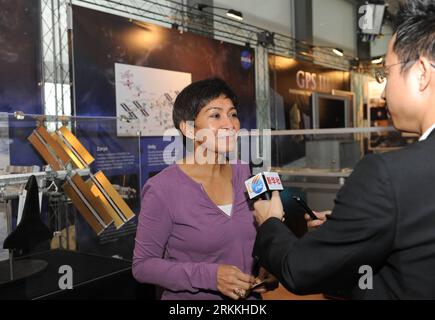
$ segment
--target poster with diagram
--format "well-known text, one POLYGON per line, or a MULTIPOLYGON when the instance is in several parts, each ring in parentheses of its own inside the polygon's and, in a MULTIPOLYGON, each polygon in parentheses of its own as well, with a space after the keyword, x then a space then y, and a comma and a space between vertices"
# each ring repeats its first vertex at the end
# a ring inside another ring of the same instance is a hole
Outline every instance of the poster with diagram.
POLYGON ((162 136, 166 130, 173 128, 172 113, 174 101, 179 92, 191 83, 191 74, 160 69, 123 64, 115 63, 116 96, 117 134, 119 136, 137 136, 139 131, 141 136, 162 136))

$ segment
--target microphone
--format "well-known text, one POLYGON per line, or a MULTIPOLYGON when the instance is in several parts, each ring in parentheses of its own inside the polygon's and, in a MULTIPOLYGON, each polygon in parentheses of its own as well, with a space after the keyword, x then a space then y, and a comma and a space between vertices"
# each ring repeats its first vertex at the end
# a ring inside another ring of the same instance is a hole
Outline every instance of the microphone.
POLYGON ((270 200, 272 195, 272 191, 283 191, 284 189, 280 178, 278 173, 274 172, 263 172, 256 175, 245 181, 245 184, 250 200, 260 200, 258 199, 266 200, 270 200))

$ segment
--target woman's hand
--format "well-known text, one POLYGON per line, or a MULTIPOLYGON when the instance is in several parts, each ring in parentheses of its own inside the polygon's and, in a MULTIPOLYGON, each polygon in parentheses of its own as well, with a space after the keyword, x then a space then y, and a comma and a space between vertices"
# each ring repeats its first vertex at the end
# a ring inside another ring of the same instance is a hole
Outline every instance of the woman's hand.
POLYGON ((323 212, 314 212, 315 214, 318 218, 318 220, 312 220, 311 217, 307 214, 304 215, 304 217, 307 222, 307 226, 309 231, 313 231, 319 228, 323 223, 327 221, 327 216, 330 215, 331 215, 331 211, 325 211, 323 212))
POLYGON ((241 298, 246 298, 248 292, 255 280, 253 276, 244 273, 234 266, 228 265, 219 265, 217 272, 217 287, 218 291, 234 300, 237 300, 241 298))

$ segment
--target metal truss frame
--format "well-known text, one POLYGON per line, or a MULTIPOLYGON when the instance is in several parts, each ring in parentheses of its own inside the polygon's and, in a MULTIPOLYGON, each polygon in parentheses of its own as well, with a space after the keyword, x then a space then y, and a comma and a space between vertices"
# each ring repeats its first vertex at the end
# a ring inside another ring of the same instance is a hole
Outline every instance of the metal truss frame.
POLYGON ((42 72, 43 70, 42 78, 44 113, 59 116, 66 114, 71 108, 65 107, 71 105, 70 96, 71 98, 70 89, 72 80, 70 72, 70 63, 69 44, 68 11, 72 0, 40 0, 41 6, 41 28, 42 72), (48 101, 54 102, 55 110, 47 110, 48 101), (48 83, 53 84, 49 87, 45 86, 48 83))

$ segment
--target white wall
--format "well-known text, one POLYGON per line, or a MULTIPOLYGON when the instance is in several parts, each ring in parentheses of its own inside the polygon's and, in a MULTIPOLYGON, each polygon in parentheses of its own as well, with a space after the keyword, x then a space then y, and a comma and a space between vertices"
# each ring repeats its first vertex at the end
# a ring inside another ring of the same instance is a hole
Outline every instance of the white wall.
POLYGON ((346 0, 313 0, 313 40, 315 45, 338 47, 342 49, 351 56, 356 56, 357 48, 357 39, 356 30, 357 18, 355 12, 354 5, 346 0))
MULTIPOLYGON (((214 0, 214 6, 222 7, 236 10, 243 13, 244 22, 267 30, 273 32, 281 33, 287 35, 292 35, 293 24, 292 17, 292 0, 214 0)), ((224 11, 215 11, 216 14, 224 15, 224 11)))
POLYGON ((385 55, 387 51, 389 41, 392 37, 393 30, 391 26, 387 25, 384 25, 382 29, 382 34, 385 35, 381 38, 377 39, 371 43, 371 56, 374 57, 385 55))

